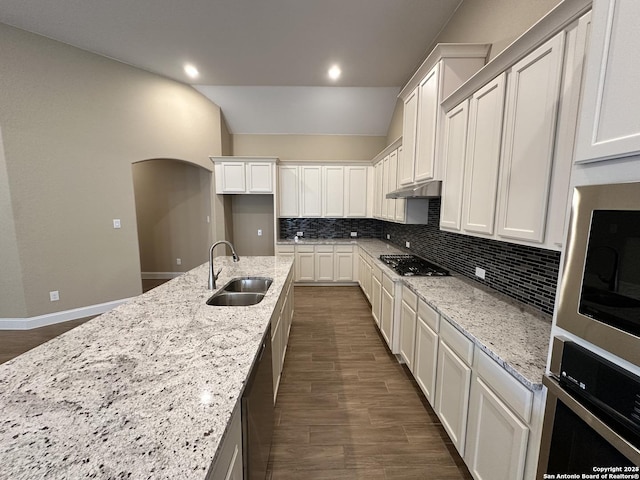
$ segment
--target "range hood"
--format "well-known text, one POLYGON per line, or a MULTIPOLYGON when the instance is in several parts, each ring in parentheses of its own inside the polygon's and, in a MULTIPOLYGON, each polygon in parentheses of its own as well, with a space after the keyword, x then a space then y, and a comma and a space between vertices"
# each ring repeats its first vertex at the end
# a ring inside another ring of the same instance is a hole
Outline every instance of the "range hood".
POLYGON ((386 195, 386 198, 390 199, 407 198, 432 198, 441 196, 442 181, 436 180, 431 180, 401 188, 391 192, 386 195))

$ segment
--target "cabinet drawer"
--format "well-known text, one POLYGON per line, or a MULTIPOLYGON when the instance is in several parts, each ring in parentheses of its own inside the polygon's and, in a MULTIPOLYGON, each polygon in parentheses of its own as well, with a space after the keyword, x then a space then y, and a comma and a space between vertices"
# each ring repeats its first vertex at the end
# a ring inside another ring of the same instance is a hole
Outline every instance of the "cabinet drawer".
POLYGON ((276 248, 276 252, 279 254, 294 254, 295 252, 295 245, 277 245, 276 248))
POLYGON ((417 295, 407 287, 403 285, 402 292, 402 298, 403 300, 412 310, 417 311, 417 295))
POLYGON ((450 348, 468 365, 471 366, 473 359, 474 345, 472 341, 467 338, 448 322, 445 318, 440 324, 440 329, 439 334, 441 339, 445 341, 450 348))
POLYGON ((382 277, 383 275, 381 270, 379 266, 378 266, 373 262, 371 262, 371 269, 372 277, 375 278, 382 284, 382 277))
POLYGON ((476 347, 474 363, 474 369, 477 373, 504 402, 523 420, 528 424, 531 419, 533 400, 533 393, 519 382, 500 366, 483 351, 476 347))
POLYGON ((318 253, 333 253, 334 249, 334 246, 332 245, 318 245, 315 247, 315 251, 318 253))
POLYGON ((314 253, 314 246, 312 245, 299 245, 297 246, 296 247, 296 252, 299 253, 314 253))
POLYGON ((418 315, 435 333, 439 333, 440 321, 440 315, 431 307, 427 303, 420 299, 418 301, 418 315))
POLYGON ((353 245, 335 245, 335 252, 338 253, 349 253, 353 252, 353 245))
POLYGON ((392 296, 394 295, 394 282, 385 274, 382 275, 383 279, 382 284, 384 289, 392 296))

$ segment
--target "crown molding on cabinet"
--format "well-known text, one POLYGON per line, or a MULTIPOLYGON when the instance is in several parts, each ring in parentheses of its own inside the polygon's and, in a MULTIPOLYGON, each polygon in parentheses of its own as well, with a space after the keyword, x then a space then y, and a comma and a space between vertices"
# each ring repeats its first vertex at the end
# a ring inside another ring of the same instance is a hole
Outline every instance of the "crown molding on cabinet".
POLYGON ((429 72, 437 62, 444 58, 486 58, 492 45, 490 44, 468 43, 469 44, 459 43, 444 43, 437 44, 428 56, 409 80, 405 86, 398 95, 403 101, 418 85, 429 72))
POLYGON ((280 165, 347 165, 371 165, 371 160, 366 159, 354 160, 332 160, 322 159, 324 160, 304 159, 299 160, 293 159, 289 159, 285 160, 281 160, 277 163, 280 165))
POLYGON ((378 154, 370 161, 367 163, 375 164, 381 160, 402 145, 402 136, 401 136, 393 142, 378 154))
POLYGON ((208 156, 213 163, 228 162, 232 161, 236 162, 268 162, 279 163, 280 161, 278 157, 262 156, 208 156))
MULTIPOLYGON (((512 66, 570 24, 575 21, 591 8, 592 0, 564 0, 495 57, 466 82, 442 101, 441 105, 446 113, 482 87, 512 66)), ((405 92, 406 86, 401 93, 405 92)))

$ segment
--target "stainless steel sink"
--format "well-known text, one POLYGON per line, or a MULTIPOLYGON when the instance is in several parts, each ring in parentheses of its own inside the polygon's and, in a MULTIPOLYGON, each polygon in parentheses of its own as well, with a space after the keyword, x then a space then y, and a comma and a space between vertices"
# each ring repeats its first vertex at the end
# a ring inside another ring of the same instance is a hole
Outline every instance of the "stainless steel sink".
POLYGON ((273 281, 272 279, 263 277, 245 277, 243 278, 235 279, 226 284, 221 290, 228 292, 249 292, 266 293, 273 281))
POLYGON ((248 306, 257 304, 261 302, 265 296, 264 293, 238 292, 228 292, 220 291, 207 300, 207 305, 216 306, 248 306))
POLYGON ((245 277, 232 280, 229 282, 215 294, 206 301, 207 305, 218 306, 248 306, 257 304, 261 302, 273 281, 272 279, 263 277, 245 277))

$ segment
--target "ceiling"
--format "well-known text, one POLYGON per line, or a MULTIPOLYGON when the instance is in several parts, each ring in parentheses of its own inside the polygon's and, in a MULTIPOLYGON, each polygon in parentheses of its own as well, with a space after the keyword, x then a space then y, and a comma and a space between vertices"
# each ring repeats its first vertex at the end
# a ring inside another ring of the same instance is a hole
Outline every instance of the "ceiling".
POLYGON ((427 55, 427 49, 463 0, 190 0, 183 2, 172 0, 1 0, 0 21, 182 82, 193 84, 222 108, 232 133, 326 133, 337 129, 336 120, 342 118, 338 134, 385 135, 399 90, 427 55), (187 61, 197 66, 201 76, 194 80, 188 78, 182 68, 187 61), (328 78, 327 71, 332 64, 341 65, 342 77, 334 82, 328 78), (246 107, 249 98, 261 107, 253 110, 246 107), (349 91, 354 97, 345 106, 342 102, 349 91), (309 116, 316 116, 313 122, 295 121, 309 116), (286 102, 287 108, 279 108, 275 99, 286 102), (384 117, 385 121, 371 122, 371 116, 384 117), (347 122, 344 110, 349 108, 353 114, 347 122), (311 93, 313 98, 301 103, 302 96, 311 93))

